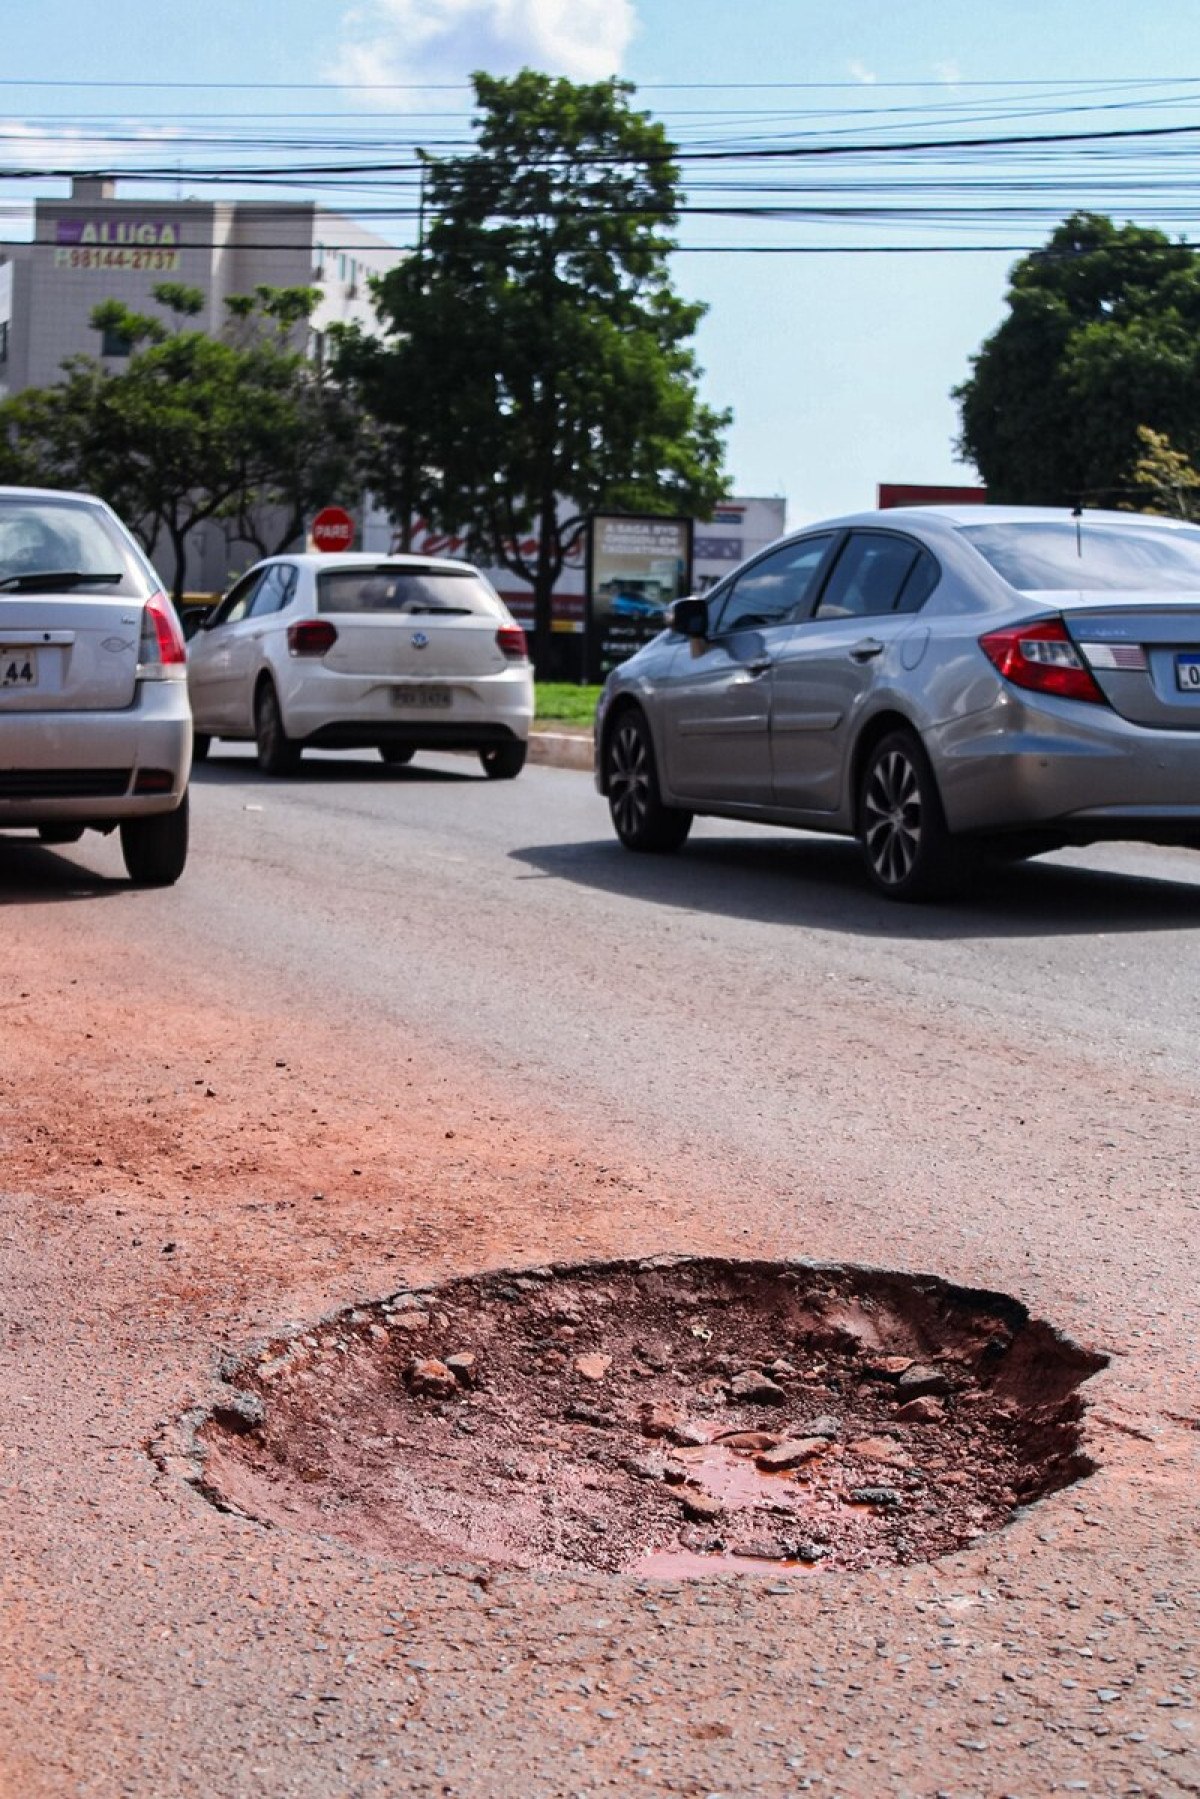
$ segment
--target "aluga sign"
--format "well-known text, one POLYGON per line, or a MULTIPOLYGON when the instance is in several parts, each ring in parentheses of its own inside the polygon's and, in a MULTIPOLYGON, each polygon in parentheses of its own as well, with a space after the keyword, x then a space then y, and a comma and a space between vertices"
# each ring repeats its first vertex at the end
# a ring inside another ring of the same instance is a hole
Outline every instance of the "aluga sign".
POLYGON ((150 248, 177 248, 179 244, 179 226, 171 221, 139 219, 108 219, 100 221, 61 219, 56 224, 56 243, 65 246, 85 245, 96 247, 150 248))

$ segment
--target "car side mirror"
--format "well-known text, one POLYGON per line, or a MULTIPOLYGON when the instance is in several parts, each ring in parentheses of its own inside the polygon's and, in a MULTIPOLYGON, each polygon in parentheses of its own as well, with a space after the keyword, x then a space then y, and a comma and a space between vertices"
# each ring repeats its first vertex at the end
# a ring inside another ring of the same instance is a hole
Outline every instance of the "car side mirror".
POLYGON ((675 602, 671 609, 671 625, 673 630, 693 639, 707 639, 709 626, 708 607, 706 600, 699 598, 685 598, 675 602))

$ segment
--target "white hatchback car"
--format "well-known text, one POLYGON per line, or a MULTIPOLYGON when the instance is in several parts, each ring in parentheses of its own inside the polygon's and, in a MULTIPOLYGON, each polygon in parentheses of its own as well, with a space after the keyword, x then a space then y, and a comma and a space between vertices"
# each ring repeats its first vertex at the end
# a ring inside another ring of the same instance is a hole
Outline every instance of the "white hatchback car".
POLYGON ((186 650, 180 624, 152 566, 109 507, 89 495, 28 488, 0 487, 0 829, 35 829, 46 844, 75 843, 86 829, 119 833, 126 867, 135 884, 149 886, 172 885, 184 869, 188 847, 188 789, 192 732, 185 679, 186 650))
POLYGON ((376 748, 387 763, 406 764, 418 749, 475 750, 489 778, 512 779, 522 770, 533 712, 533 676, 524 633, 480 572, 468 563, 411 555, 301 553, 272 558, 256 565, 200 624, 190 643, 189 682, 195 725, 195 756, 203 759, 213 738, 255 741, 260 768, 273 776, 294 772, 303 748, 376 748))

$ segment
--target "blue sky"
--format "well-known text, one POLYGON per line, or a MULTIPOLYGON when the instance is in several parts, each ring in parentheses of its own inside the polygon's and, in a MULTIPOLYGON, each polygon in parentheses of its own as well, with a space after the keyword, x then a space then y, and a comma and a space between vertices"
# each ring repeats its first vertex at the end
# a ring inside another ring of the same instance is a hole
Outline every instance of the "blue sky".
MULTIPOLYGON (((680 140, 718 142, 753 131, 765 142, 842 133, 849 140, 1200 122, 1200 9, 1190 0, 1134 11, 1125 0, 1011 0, 997 8, 966 0, 844 0, 836 7, 805 0, 415 0, 208 0, 203 8, 166 8, 157 0, 44 0, 36 7, 8 6, 0 84, 0 170, 87 157, 79 138, 60 141, 64 125, 86 134, 89 119, 166 135, 153 153, 169 161, 174 132, 231 123, 327 127, 332 122, 435 136, 460 125, 468 97, 455 87, 475 65, 506 72, 527 63, 584 79, 621 72, 680 140), (228 90, 65 86, 68 82, 246 83, 228 90), (344 84, 362 80, 415 84, 380 95, 344 84)), ((1019 221, 973 225, 918 216, 912 220, 689 220, 680 235, 690 244, 802 244, 828 253, 789 255, 686 253, 676 263, 678 286, 710 307, 697 342, 709 400, 735 409, 729 460, 738 492, 786 494, 793 523, 872 503, 878 480, 954 482, 973 478, 952 456, 956 417, 948 390, 967 373, 969 356, 1000 317, 1011 253, 993 248, 945 255, 849 254, 849 245, 1039 243, 1049 225, 1019 221)), ((1069 211, 1087 178, 1101 197, 1114 161, 1094 159, 1065 166, 1009 161, 1012 182, 1039 171, 1043 205, 1069 211)), ((1169 146, 1185 197, 1170 229, 1200 240, 1199 137, 1169 146)), ((60 182, 0 182, 0 203, 64 191, 60 182)), ((815 203, 841 179, 831 164, 807 165, 815 203)), ((1139 217, 1136 193, 1105 209, 1139 217)), ((0 235, 21 235, 21 219, 7 215, 0 235)), ((960 172, 953 153, 940 166, 948 180, 960 172)))

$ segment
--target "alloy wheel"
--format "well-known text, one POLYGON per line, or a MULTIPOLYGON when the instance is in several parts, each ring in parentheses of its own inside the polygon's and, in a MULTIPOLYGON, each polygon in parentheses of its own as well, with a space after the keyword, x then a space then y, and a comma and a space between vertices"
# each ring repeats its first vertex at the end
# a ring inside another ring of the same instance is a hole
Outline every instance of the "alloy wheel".
POLYGON ((921 849, 923 814, 921 784, 913 761, 899 748, 893 747, 878 757, 872 767, 864 788, 862 832, 866 851, 876 877, 884 886, 900 886, 911 874, 921 849))
POLYGON ((647 822, 651 796, 649 754, 642 730, 631 716, 619 725, 612 740, 609 765, 609 797, 612 816, 619 834, 624 838, 635 838, 647 822))

